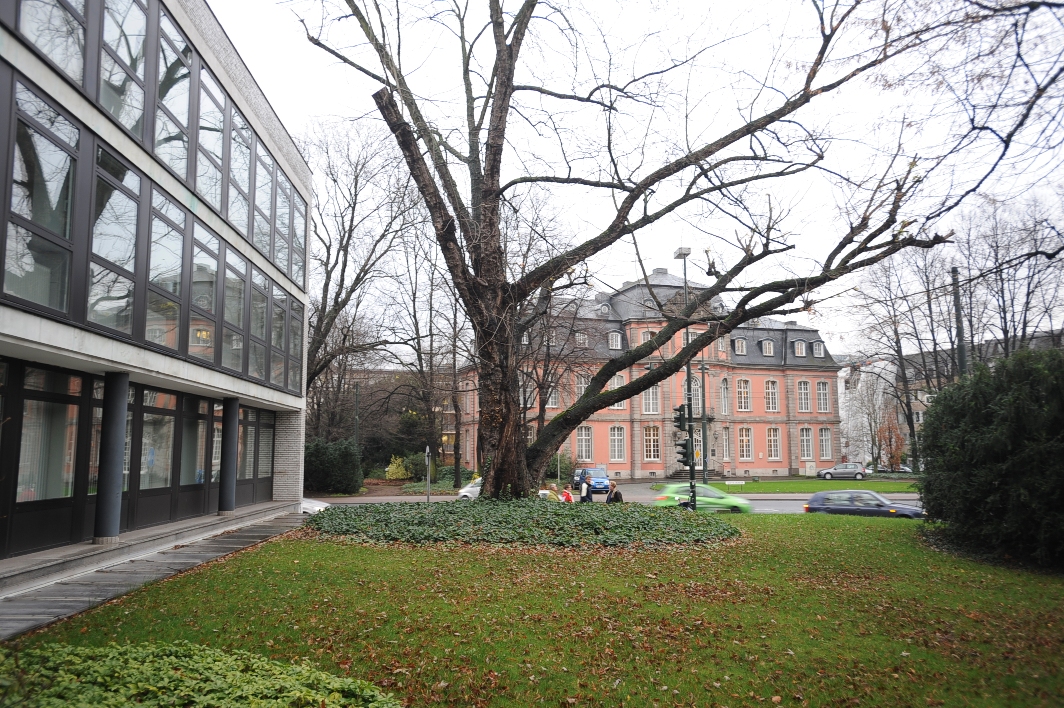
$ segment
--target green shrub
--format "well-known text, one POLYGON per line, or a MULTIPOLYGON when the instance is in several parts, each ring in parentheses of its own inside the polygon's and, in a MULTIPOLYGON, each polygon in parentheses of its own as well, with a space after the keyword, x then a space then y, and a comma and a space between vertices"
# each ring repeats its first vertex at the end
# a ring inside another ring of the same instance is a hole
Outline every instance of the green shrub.
POLYGON ((1042 352, 1021 352, 996 363, 993 369, 980 367, 968 378, 943 390, 928 411, 923 428, 925 467, 919 483, 925 508, 932 519, 945 522, 944 532, 956 543, 979 551, 1027 558, 1044 565, 1064 566, 1064 352, 1054 350, 1042 352))
MULTIPOLYGON (((450 483, 453 487, 454 471, 454 465, 448 465, 437 468, 436 479, 438 483, 450 483)), ((472 478, 473 470, 463 466, 461 469, 461 480, 463 484, 468 483, 472 478)))
POLYGON ((332 506, 310 517, 307 525, 327 534, 346 536, 358 542, 392 542, 425 543, 446 542, 568 546, 596 545, 609 546, 709 543, 737 536, 739 530, 712 514, 698 514, 673 507, 654 507, 632 504, 567 504, 530 499, 503 502, 482 498, 472 502, 402 503, 332 506))
POLYGON ((352 494, 358 492, 363 482, 359 447, 352 439, 342 440, 330 443, 320 439, 313 439, 306 445, 304 463, 304 486, 307 491, 322 493, 331 493, 352 494))
POLYGON ((387 467, 385 476, 387 480, 410 479, 410 474, 405 465, 405 461, 400 457, 396 455, 391 458, 389 466, 387 467))
POLYGON ((16 653, 0 649, 0 706, 21 705, 37 707, 204 706, 255 706, 261 708, 343 706, 375 708, 399 708, 400 702, 365 681, 338 677, 304 664, 287 664, 244 651, 223 651, 182 641, 169 644, 112 644, 105 647, 75 647, 63 644, 50 644, 16 653))
POLYGON ((411 479, 418 482, 424 481, 427 468, 424 453, 413 453, 406 456, 403 463, 411 479))

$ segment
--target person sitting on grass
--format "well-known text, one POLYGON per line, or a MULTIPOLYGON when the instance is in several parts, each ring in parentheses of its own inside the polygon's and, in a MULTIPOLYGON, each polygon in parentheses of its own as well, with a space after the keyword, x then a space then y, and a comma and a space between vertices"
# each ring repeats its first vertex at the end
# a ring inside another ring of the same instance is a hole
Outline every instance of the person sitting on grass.
POLYGON ((552 501, 559 502, 561 500, 558 494, 557 485, 552 483, 548 488, 547 500, 552 501))
POLYGON ((610 488, 605 501, 607 503, 623 503, 623 497, 621 493, 617 488, 617 483, 614 481, 610 481, 610 488))

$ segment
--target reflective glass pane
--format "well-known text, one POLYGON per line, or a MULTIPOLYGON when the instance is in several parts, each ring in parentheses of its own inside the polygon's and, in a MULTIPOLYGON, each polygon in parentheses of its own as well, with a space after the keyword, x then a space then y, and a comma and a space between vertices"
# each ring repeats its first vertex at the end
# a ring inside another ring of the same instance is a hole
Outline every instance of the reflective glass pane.
POLYGON ((79 405, 27 400, 24 404, 23 420, 17 482, 16 501, 23 502, 70 497, 73 489, 79 405))
POLYGON ((209 90, 218 103, 224 105, 225 99, 225 93, 208 69, 204 66, 201 70, 201 87, 209 90))
POLYGON ((245 283, 243 277, 235 273, 227 268, 225 272, 225 289, 224 312, 225 320, 239 328, 243 328, 244 303, 245 283))
POLYGON ((242 371, 242 365, 243 345, 244 339, 242 335, 227 328, 223 329, 222 356, 222 366, 237 371, 242 371))
POLYGON ((133 271, 135 267, 135 257, 138 215, 138 203, 124 192, 114 187, 108 181, 97 177, 94 211, 92 249, 94 253, 129 271, 133 271))
POLYGON ((102 428, 102 407, 93 407, 92 411, 89 471, 88 480, 88 495, 94 495, 97 493, 99 470, 100 439, 102 428))
POLYGON ((229 267, 234 269, 242 275, 246 274, 246 261, 239 255, 231 247, 226 250, 226 262, 229 267))
POLYGON ((274 262, 282 271, 287 273, 288 269, 289 253, 289 247, 287 242, 283 238, 279 237, 275 240, 275 244, 274 262))
POLYGON ((196 245, 194 251, 192 277, 192 304, 208 312, 214 312, 216 305, 217 267, 217 258, 196 245))
POLYGON ((85 31, 82 23, 66 10, 58 0, 23 0, 20 7, 19 20, 19 30, 36 46, 78 84, 82 83, 84 68, 85 31))
POLYGON ((254 225, 253 242, 256 248, 266 256, 270 256, 271 236, 271 226, 269 220, 263 216, 261 212, 255 211, 254 216, 254 225))
POLYGON ((197 240, 210 251, 216 254, 220 252, 219 245, 219 239, 198 222, 194 223, 194 235, 197 240))
POLYGON ((167 42, 161 41, 160 46, 158 77, 159 83, 158 88, 160 101, 170 112, 182 127, 188 126, 189 103, 190 71, 184 60, 178 56, 167 42))
POLYGON ((264 379, 266 375, 266 351, 265 346, 252 341, 250 342, 249 357, 248 374, 255 378, 264 379))
POLYGON ((282 294, 279 296, 275 296, 273 304, 272 319, 272 334, 271 345, 276 348, 283 350, 285 349, 286 311, 286 302, 287 298, 282 294))
POLYGON ((297 251, 293 251, 292 258, 292 277, 294 281, 301 285, 304 283, 305 267, 303 254, 297 251))
POLYGON ((248 232, 248 206, 246 198, 235 189, 231 187, 229 191, 229 199, 228 218, 234 228, 242 234, 246 236, 248 232))
POLYGON ((182 56, 186 59, 191 59, 191 50, 185 41, 179 30, 165 13, 161 13, 160 18, 160 29, 164 37, 168 38, 173 45, 182 56))
POLYGON ((121 162, 107 151, 102 148, 98 148, 97 153, 97 166, 102 170, 113 177, 129 189, 135 194, 139 195, 141 182, 140 177, 136 172, 128 168, 121 162))
POLYGON ((199 195, 208 203, 217 209, 221 209, 222 189, 222 176, 220 170, 200 151, 197 162, 196 189, 199 195))
POLYGON ((61 141, 73 148, 78 146, 80 130, 71 123, 48 104, 20 83, 16 82, 16 103, 18 108, 50 131, 61 141))
POLYGON ((262 160, 259 160, 256 171, 255 203, 258 209, 262 211, 268 219, 272 219, 272 213, 273 199, 272 188, 273 182, 271 170, 262 160))
POLYGON ((300 391, 302 384, 302 372, 301 363, 295 360, 289 360, 289 366, 288 389, 295 391, 300 391))
POLYGON ((175 422, 174 415, 143 413, 140 480, 140 490, 170 487, 171 483, 175 422))
POLYGON ((9 222, 5 254, 4 292, 41 305, 64 312, 68 311, 68 300, 70 252, 9 222))
POLYGON ((24 376, 24 389, 32 391, 38 391, 66 395, 80 395, 82 388, 82 377, 74 376, 57 371, 27 367, 24 376))
POLYGON ((265 295, 254 289, 252 291, 250 333, 257 338, 264 340, 266 339, 266 321, 267 299, 265 295))
POLYGON ((254 476, 255 445, 256 433, 256 427, 245 425, 241 425, 239 438, 237 480, 252 479, 254 476))
POLYGON ((183 265, 183 253, 184 237, 167 223, 155 216, 152 220, 152 228, 149 275, 150 283, 180 297, 183 265))
POLYGON ((142 138, 142 128, 144 112, 144 90, 108 53, 103 52, 101 60, 99 98, 101 105, 125 127, 139 139, 142 138))
POLYGON ((271 382, 282 387, 285 383, 284 373, 285 367, 285 353, 274 350, 271 353, 271 382))
POLYGON ((205 90, 201 92, 201 97, 199 111, 199 130, 197 135, 200 148, 208 153, 219 165, 223 164, 224 122, 223 112, 205 90))
POLYGON ((290 232, 290 209, 289 196, 279 189, 277 195, 277 209, 275 217, 275 222, 277 231, 287 237, 290 232))
POLYGON ((11 204, 12 212, 44 227, 64 238, 70 239, 71 206, 75 175, 75 159, 43 135, 21 121, 17 121, 11 204))
POLYGON ((252 282, 258 287, 267 290, 269 284, 264 274, 254 268, 252 270, 252 282))
POLYGON ((143 405, 156 408, 164 408, 172 410, 177 410, 177 397, 175 394, 148 389, 144 389, 143 394, 143 405))
POLYGON ((189 339, 189 355, 198 358, 211 362, 214 362, 214 323, 193 314, 190 326, 189 339))
POLYGON ((153 190, 152 204, 154 208, 175 223, 179 228, 183 229, 186 223, 186 212, 173 201, 157 190, 153 190))
POLYGON ((259 428, 258 455, 258 459, 257 478, 262 479, 272 477, 273 447, 273 429, 269 428, 259 428))
POLYGON ((179 330, 180 308, 179 304, 159 294, 149 291, 148 296, 145 332, 145 338, 147 342, 175 350, 179 349, 179 330))
POLYGON ((155 154, 174 170, 182 180, 187 175, 188 138, 162 110, 158 110, 156 118, 156 129, 155 154))
MULTIPOLYGON (((230 178, 243 192, 248 193, 250 185, 250 149, 247 144, 240 136, 238 132, 234 129, 232 133, 231 149, 230 178)), ((234 124, 237 116, 234 112, 234 124)))
POLYGON ((180 485, 201 484, 205 481, 205 475, 207 432, 207 421, 185 418, 183 424, 181 464, 180 479, 180 485))
POLYGON ((126 65, 142 79, 144 78, 144 59, 146 28, 146 16, 144 10, 133 0, 104 0, 104 41, 126 65))
POLYGON ((290 322, 289 349, 289 355, 298 358, 302 355, 302 331, 303 323, 301 306, 293 302, 292 309, 292 314, 290 322))
POLYGON ((134 284, 131 280, 99 264, 91 263, 90 268, 87 321, 129 334, 131 330, 133 310, 134 284))
MULTIPOLYGON (((220 421, 214 423, 212 448, 210 482, 215 483, 219 481, 220 471, 221 451, 222 429, 222 424, 220 421)), ((220 416, 220 413, 215 414, 220 416)))

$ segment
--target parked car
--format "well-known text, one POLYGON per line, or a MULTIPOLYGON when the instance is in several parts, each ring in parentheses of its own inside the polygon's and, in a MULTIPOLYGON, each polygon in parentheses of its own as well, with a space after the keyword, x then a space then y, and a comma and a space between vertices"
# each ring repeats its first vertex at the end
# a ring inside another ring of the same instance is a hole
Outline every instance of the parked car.
POLYGON ((891 472, 906 474, 913 474, 913 470, 909 466, 905 465, 898 465, 896 468, 891 470, 891 472))
MULTIPOLYGON (((696 510, 708 512, 729 511, 735 513, 751 513, 751 504, 747 499, 727 494, 711 486, 704 484, 696 484, 696 510)), ((689 501, 690 497, 690 483, 667 484, 655 499, 654 506, 678 506, 689 501)))
POLYGON ((573 481, 573 485, 574 497, 578 497, 582 483, 585 476, 590 477, 592 490, 592 494, 604 494, 609 492, 609 479, 608 472, 602 468, 578 468, 574 470, 573 481))
POLYGON ((458 495, 458 500, 471 500, 479 497, 483 483, 483 478, 481 477, 472 481, 460 489, 458 495))
POLYGON ((862 464, 852 463, 839 463, 833 467, 817 471, 817 478, 828 480, 835 478, 850 478, 860 480, 871 474, 871 471, 862 464))
POLYGON ((868 516, 897 517, 916 519, 924 518, 927 514, 921 507, 896 503, 874 492, 865 490, 840 490, 819 492, 813 495, 804 506, 805 512, 868 516))

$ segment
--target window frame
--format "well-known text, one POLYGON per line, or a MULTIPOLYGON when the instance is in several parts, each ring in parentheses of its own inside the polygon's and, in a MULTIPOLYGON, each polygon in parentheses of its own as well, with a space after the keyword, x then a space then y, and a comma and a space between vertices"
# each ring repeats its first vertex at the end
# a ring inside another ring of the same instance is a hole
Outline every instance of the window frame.
POLYGON ((623 349, 623 341, 621 331, 613 330, 608 333, 608 348, 612 351, 617 351, 623 349))
POLYGON ((779 427, 770 427, 766 429, 766 458, 769 460, 778 461, 782 461, 781 430, 779 427))
POLYGON ((644 458, 644 462, 661 462, 661 457, 660 432, 660 427, 655 425, 643 426, 644 458))
POLYGON ((624 462, 626 458, 625 427, 618 425, 612 425, 609 429, 609 450, 610 456, 609 458, 611 462, 624 462))
POLYGON ((752 427, 746 426, 741 426, 738 430, 738 459, 740 462, 753 461, 753 431, 752 427))
POLYGON ((740 378, 736 380, 736 412, 752 412, 752 384, 749 378, 740 378))
POLYGON ((769 379, 764 382, 764 388, 765 410, 770 413, 780 413, 779 398, 779 384, 777 380, 773 379, 769 379))
POLYGON ((801 380, 796 383, 797 397, 797 411, 800 413, 812 413, 811 390, 811 383, 807 380, 801 380))
POLYGON ((821 427, 818 432, 819 456, 822 461, 833 459, 832 432, 830 427, 821 427), (826 444, 826 454, 825 451, 825 442, 826 444))
POLYGON ((799 453, 801 461, 810 461, 814 459, 813 454, 813 447, 812 428, 807 426, 799 428, 799 453))
POLYGON ((576 440, 576 458, 578 462, 589 462, 593 461, 593 428, 589 425, 580 425, 575 432, 576 440))
POLYGON ((816 381, 816 405, 818 413, 831 413, 831 389, 829 381, 816 381))

